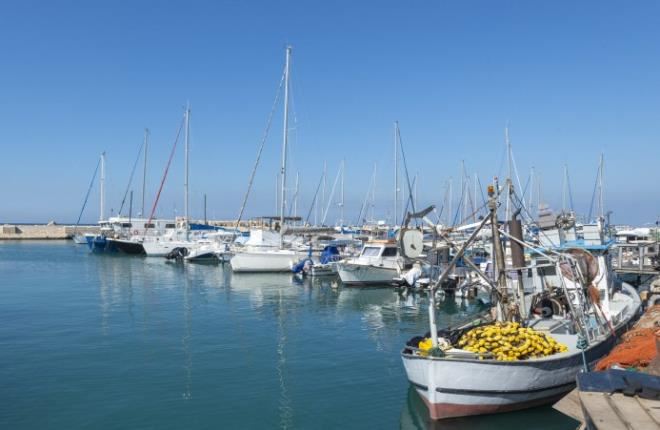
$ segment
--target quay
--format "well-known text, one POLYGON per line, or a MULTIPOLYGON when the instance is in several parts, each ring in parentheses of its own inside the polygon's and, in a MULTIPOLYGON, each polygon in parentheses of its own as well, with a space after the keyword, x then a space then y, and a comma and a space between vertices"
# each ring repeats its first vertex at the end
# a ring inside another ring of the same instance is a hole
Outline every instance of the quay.
POLYGON ((660 304, 649 307, 632 329, 622 336, 621 341, 609 354, 598 362, 594 371, 577 374, 577 387, 554 405, 555 409, 580 422, 579 430, 618 430, 655 429, 660 428, 660 304))
POLYGON ((99 226, 84 226, 64 225, 60 225, 53 222, 46 224, 35 224, 31 225, 23 224, 3 224, 0 228, 0 240, 60 240, 71 239, 75 231, 79 232, 83 234, 88 233, 99 234, 99 226))
MULTIPOLYGON (((100 229, 98 225, 81 225, 77 226, 68 224, 60 224, 53 221, 46 224, 34 224, 10 223, 0 224, 0 240, 64 240, 73 238, 74 231, 83 234, 89 233, 92 234, 100 234, 100 229)), ((250 228, 263 227, 271 217, 261 217, 249 220, 243 220, 238 223, 238 229, 245 231, 250 228)), ((235 228, 237 224, 237 220, 200 220, 193 222, 203 223, 217 227, 230 228, 235 228)))

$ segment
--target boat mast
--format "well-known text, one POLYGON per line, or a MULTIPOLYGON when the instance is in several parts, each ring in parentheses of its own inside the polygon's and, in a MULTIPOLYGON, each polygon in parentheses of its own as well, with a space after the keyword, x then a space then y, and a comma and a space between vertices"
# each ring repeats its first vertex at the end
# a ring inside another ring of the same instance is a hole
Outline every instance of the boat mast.
POLYGON ((604 157, 601 152, 599 167, 599 177, 598 181, 599 185, 599 216, 602 223, 604 220, 604 212, 603 189, 603 179, 604 161, 604 157))
POLYGON ((105 207, 105 150, 101 155, 101 164, 100 187, 100 221, 104 221, 105 207))
POLYGON ((376 163, 374 164, 373 179, 372 197, 371 208, 371 220, 375 222, 374 210, 375 212, 376 187, 377 169, 377 165, 376 163))
POLYGON ((399 192, 398 173, 398 136, 398 123, 396 120, 394 123, 394 181, 394 203, 393 224, 397 226, 398 218, 398 196, 399 192))
POLYGON ((341 192, 340 213, 340 226, 343 226, 344 220, 344 178, 345 164, 345 160, 342 160, 341 171, 341 192))
POLYGON ((299 172, 296 172, 295 190, 295 194, 293 205, 293 214, 295 218, 297 215, 298 204, 299 186, 299 172))
POLYGON ((145 203, 146 185, 147 163, 148 146, 149 140, 149 136, 150 132, 148 128, 145 128, 144 137, 144 162, 143 173, 142 196, 142 206, 140 216, 144 217, 145 212, 144 211, 145 203))
POLYGON ((478 209, 477 211, 478 206, 477 201, 477 189, 478 177, 476 172, 474 175, 474 190, 473 197, 474 195, 473 202, 473 222, 477 222, 477 215, 478 209))
POLYGON ((448 183, 448 214, 447 212, 448 220, 448 226, 453 226, 452 195, 452 185, 453 179, 454 178, 450 177, 448 183))
MULTIPOLYGON (((284 87, 284 104, 283 127, 282 163, 281 166, 281 188, 280 211, 280 233, 284 226, 286 193, 286 173, 287 155, 288 133, 288 114, 289 92, 289 73, 291 50, 292 50, 291 46, 287 46, 286 49, 285 70, 284 87)), ((281 234, 280 235, 280 247, 282 247, 283 238, 281 234)))
POLYGON ((185 114, 185 140, 184 144, 185 150, 184 192, 184 203, 185 231, 186 229, 185 239, 188 240, 189 238, 189 137, 190 115, 190 109, 189 104, 187 104, 185 114))
POLYGON ((493 187, 489 186, 489 206, 491 222, 491 226, 493 246, 493 250, 495 254, 495 267, 496 283, 499 293, 500 300, 497 300, 497 306, 496 308, 498 321, 503 321, 505 318, 504 304, 502 300, 506 300, 507 294, 507 284, 505 266, 505 258, 500 235, 497 216, 498 187, 493 187))
POLYGON ((327 161, 324 161, 323 170, 323 180, 322 189, 321 206, 321 210, 322 212, 326 204, 326 196, 327 176, 327 161))
MULTIPOLYGON (((505 128, 505 139, 507 151, 508 171, 508 176, 505 182, 506 190, 505 199, 506 197, 506 203, 505 218, 507 221, 510 217, 511 211, 511 207, 510 203, 511 199, 510 197, 511 193, 512 179, 512 154, 511 145, 509 137, 509 130, 508 125, 505 128)), ((499 194, 499 190, 495 191, 499 194)))
POLYGON ((567 212, 567 196, 568 168, 566 164, 565 163, 564 168, 562 184, 562 212, 567 212))
POLYGON ((530 173, 529 194, 529 213, 533 220, 536 212, 533 199, 534 197, 534 168, 532 165, 530 173))

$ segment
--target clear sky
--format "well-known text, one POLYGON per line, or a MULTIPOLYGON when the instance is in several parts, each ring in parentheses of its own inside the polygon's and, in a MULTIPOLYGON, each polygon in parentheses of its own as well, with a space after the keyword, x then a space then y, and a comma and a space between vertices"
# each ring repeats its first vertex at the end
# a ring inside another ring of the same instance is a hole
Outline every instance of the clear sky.
MULTIPOLYGON (((560 208, 563 165, 568 164, 575 210, 588 213, 600 153, 605 157, 605 203, 617 223, 654 223, 660 213, 660 3, 653 1, 251 1, 27 1, 3 2, 0 23, 0 222, 75 221, 99 154, 107 151, 107 207, 117 212, 146 126, 152 130, 147 201, 152 202, 187 101, 191 103, 191 213, 202 217, 202 195, 208 194, 208 217, 235 218, 283 69, 285 45, 293 45, 290 182, 300 172, 300 212, 306 212, 326 161, 331 184, 341 159, 346 159, 346 218, 355 219, 377 163, 376 216, 384 219, 392 210, 393 165, 392 122, 399 121, 411 174, 419 173, 419 204, 442 203, 450 176, 457 194, 462 159, 469 175, 477 173, 484 186, 493 175, 503 174, 504 128, 507 123, 522 183, 533 165, 540 176, 543 200, 560 208)), ((279 105, 248 207, 250 217, 275 212, 275 183, 281 151, 282 109, 279 105)), ((183 146, 178 147, 158 211, 160 217, 183 213, 183 146)), ((98 191, 94 189, 83 221, 95 221, 98 216, 98 191)), ((132 186, 139 207, 141 171, 132 186)), ((339 217, 334 205, 327 220, 333 222, 339 217)))

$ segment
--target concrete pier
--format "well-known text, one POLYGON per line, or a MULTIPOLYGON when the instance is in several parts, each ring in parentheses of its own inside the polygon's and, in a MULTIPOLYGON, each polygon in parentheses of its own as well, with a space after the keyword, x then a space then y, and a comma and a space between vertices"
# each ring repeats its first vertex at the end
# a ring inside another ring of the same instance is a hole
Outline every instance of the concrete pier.
POLYGON ((54 223, 50 223, 45 225, 23 225, 5 224, 0 227, 0 240, 30 240, 69 239, 73 236, 74 230, 82 234, 87 233, 93 233, 98 234, 99 230, 98 226, 79 226, 77 227, 69 225, 59 225, 54 223))

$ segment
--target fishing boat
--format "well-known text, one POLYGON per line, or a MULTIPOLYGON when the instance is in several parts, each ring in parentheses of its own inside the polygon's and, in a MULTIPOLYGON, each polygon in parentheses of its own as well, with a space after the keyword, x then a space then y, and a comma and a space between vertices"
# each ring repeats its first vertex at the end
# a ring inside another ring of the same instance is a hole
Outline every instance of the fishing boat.
POLYGON ((612 348, 617 338, 638 316, 641 302, 631 285, 616 283, 612 275, 607 243, 593 243, 548 249, 526 243, 511 225, 508 233, 501 229, 496 216, 497 203, 493 188, 489 187, 489 214, 460 247, 451 261, 431 287, 429 297, 429 335, 409 340, 401 353, 407 377, 428 408, 430 417, 435 420, 447 418, 512 411, 552 402, 574 387, 576 374, 592 365, 612 348), (491 226, 495 263, 494 278, 481 274, 491 286, 493 295, 497 299, 491 312, 456 328, 438 331, 435 322, 435 294, 460 258, 470 263, 464 253, 485 225, 491 226), (508 344, 497 335, 479 340, 478 348, 466 346, 466 342, 474 342, 473 330, 481 330, 487 334, 506 326, 513 323, 511 339, 522 342, 523 336, 536 336, 550 347, 526 341, 520 346, 508 344), (500 234, 505 235, 510 240, 513 266, 507 269, 500 234), (523 247, 530 264, 526 265, 523 247))
POLYGON ((404 260, 400 256, 396 242, 392 240, 378 240, 365 243, 358 257, 345 260, 337 263, 337 272, 343 284, 348 285, 381 285, 391 283, 395 278, 399 276, 404 268, 404 260))

